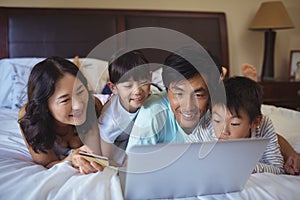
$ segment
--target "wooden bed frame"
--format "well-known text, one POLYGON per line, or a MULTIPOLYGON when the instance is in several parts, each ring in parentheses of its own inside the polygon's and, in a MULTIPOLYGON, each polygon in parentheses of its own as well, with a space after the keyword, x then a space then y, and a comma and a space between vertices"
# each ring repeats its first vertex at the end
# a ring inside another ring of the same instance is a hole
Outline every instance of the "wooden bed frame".
MULTIPOLYGON (((225 66, 229 66, 229 60, 226 19, 225 13, 219 12, 191 12, 169 11, 137 10, 116 10, 94 9, 69 9, 47 8, 12 8, 0 7, 0 58, 33 57, 46 57, 52 55, 57 55, 65 57, 73 57, 77 55, 84 58, 97 45, 109 37, 126 30, 142 27, 161 27, 176 30, 189 36, 207 49, 214 57, 216 62, 225 66)), ((165 53, 150 51, 147 54, 151 57, 150 61, 160 62, 164 59, 165 53)))

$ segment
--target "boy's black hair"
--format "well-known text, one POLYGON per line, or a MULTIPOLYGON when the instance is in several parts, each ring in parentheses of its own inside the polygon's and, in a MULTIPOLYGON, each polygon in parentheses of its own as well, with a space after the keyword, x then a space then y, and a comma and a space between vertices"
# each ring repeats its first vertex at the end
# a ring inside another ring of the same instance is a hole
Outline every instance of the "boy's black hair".
POLYGON ((108 68, 110 81, 114 84, 115 84, 127 81, 131 78, 136 81, 136 80, 149 79, 150 75, 150 70, 148 65, 148 61, 141 51, 137 50, 135 50, 122 54, 125 51, 123 50, 114 55, 109 64, 108 68))
POLYGON ((239 116, 239 110, 242 109, 247 113, 250 119, 250 123, 254 122, 255 119, 261 114, 262 94, 262 90, 259 84, 256 82, 246 77, 239 76, 235 76, 228 79, 224 81, 224 84, 226 93, 227 103, 225 104, 232 114, 233 112, 239 116))

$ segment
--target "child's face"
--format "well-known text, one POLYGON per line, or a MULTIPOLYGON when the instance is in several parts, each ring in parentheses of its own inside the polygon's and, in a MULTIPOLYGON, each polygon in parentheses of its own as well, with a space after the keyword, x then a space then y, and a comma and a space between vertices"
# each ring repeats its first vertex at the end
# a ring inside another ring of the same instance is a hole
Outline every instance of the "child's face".
POLYGON ((236 113, 231 113, 229 109, 225 106, 221 104, 217 104, 212 107, 212 120, 213 126, 215 133, 218 138, 223 140, 228 139, 245 138, 249 138, 251 134, 251 128, 255 127, 253 122, 251 125, 249 117, 246 112, 242 109, 239 110, 239 115, 238 117, 236 113))
POLYGON ((146 79, 135 81, 132 78, 127 81, 120 83, 116 84, 114 94, 118 94, 119 95, 122 106, 128 111, 132 113, 137 111, 143 104, 148 97, 149 96, 151 83, 150 80, 146 79))
POLYGON ((172 110, 178 123, 186 133, 191 133, 194 129, 203 115, 206 114, 209 97, 208 89, 203 78, 199 75, 194 77, 187 80, 183 80, 178 82, 171 82, 168 88, 168 97, 170 104, 172 110))

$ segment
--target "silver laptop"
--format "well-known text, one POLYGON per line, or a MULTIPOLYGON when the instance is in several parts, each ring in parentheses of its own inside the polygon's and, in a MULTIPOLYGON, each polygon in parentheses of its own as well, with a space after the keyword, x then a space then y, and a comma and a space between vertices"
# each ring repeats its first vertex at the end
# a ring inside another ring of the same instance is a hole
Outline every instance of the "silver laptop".
POLYGON ((242 139, 200 143, 164 144, 133 146, 128 154, 127 167, 121 168, 119 172, 121 184, 125 199, 158 199, 167 198, 194 197, 200 195, 216 194, 241 191, 264 151, 269 141, 266 137, 257 139, 242 139))

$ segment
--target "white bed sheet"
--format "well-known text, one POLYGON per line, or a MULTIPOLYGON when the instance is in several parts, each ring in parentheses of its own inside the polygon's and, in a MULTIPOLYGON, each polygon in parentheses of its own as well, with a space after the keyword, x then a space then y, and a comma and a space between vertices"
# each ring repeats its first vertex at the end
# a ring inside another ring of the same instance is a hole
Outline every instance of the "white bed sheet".
MULTIPOLYGON (((34 164, 21 136, 17 121, 17 110, 1 109, 0 114, 0 199, 61 199, 65 200, 72 199, 123 199, 119 179, 115 170, 107 168, 102 172, 86 175, 82 175, 67 162, 61 163, 48 170, 41 166, 34 164)), ((300 195, 300 176, 265 174, 253 174, 247 182, 244 191, 233 193, 186 198, 184 199, 299 199, 300 195)))
POLYGON ((123 199, 117 171, 109 168, 107 168, 102 172, 85 175, 80 175, 77 170, 72 167, 69 162, 60 163, 48 170, 40 165, 34 164, 22 138, 17 121, 17 111, 6 109, 1 109, 0 112, 0 191, 0 199, 47 199, 51 200, 56 199, 123 199))

